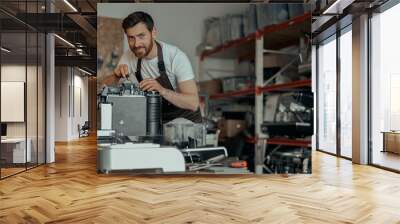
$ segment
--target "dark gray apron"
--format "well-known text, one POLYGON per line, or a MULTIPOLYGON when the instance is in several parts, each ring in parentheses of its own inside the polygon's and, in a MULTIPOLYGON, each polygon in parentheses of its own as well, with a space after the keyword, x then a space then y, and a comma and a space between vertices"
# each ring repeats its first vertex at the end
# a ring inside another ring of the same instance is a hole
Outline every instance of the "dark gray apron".
MULTIPOLYGON (((176 118, 185 118, 193 122, 197 123, 201 123, 202 121, 201 113, 199 107, 196 111, 192 111, 185 109, 180 108, 174 105, 164 98, 162 101, 162 123, 166 123, 176 118)), ((167 89, 174 91, 173 87, 167 75, 163 58, 163 54, 161 45, 156 41, 157 48, 158 60, 158 67, 160 75, 156 80, 160 83, 161 86, 167 89)), ((143 80, 141 73, 141 60, 139 57, 137 64, 137 69, 135 74, 137 79, 139 83, 143 80)))

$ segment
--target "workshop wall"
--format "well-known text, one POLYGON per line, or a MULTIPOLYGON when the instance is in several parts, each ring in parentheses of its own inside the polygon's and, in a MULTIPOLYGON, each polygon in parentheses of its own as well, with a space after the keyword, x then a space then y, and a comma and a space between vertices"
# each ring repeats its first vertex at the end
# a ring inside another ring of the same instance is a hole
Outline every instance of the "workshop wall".
MULTIPOLYGON (((199 4, 193 3, 189 4, 169 3, 162 4, 160 3, 137 3, 133 4, 125 3, 103 3, 98 5, 98 17, 107 17, 123 19, 132 12, 141 10, 150 14, 155 21, 156 27, 158 31, 158 38, 161 40, 176 46, 186 53, 192 63, 193 69, 197 76, 198 64, 199 58, 196 53, 196 46, 201 43, 204 35, 204 19, 211 17, 219 17, 228 13, 242 13, 248 6, 248 4, 199 4)), ((212 70, 213 68, 217 69, 229 67, 235 67, 235 60, 214 59, 207 61, 207 68, 212 70)), ((124 36, 124 50, 128 49, 126 38, 124 36)), ((234 69, 230 74, 235 71, 234 69)))
MULTIPOLYGON (((97 59, 97 77, 99 81, 105 76, 111 74, 113 70, 118 63, 121 56, 123 52, 124 33, 121 27, 122 20, 113 18, 105 17, 98 17, 98 35, 102 38, 98 38, 97 59)), ((99 85, 98 89, 102 88, 99 85)))

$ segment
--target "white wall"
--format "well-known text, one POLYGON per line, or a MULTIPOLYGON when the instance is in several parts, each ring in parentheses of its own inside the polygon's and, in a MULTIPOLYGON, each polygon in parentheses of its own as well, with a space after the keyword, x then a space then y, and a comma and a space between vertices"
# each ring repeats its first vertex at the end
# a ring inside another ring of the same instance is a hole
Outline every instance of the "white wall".
MULTIPOLYGON (((12 64, 8 65, 2 65, 1 68, 1 81, 19 81, 23 82, 27 81, 25 79, 26 69, 25 65, 12 64)), ((9 122, 7 126, 7 136, 10 137, 25 137, 25 122, 9 122)), ((1 108, 1 110, 6 110, 6 108, 1 108)), ((28 67, 28 70, 32 69, 28 67)))
POLYGON ((80 118, 80 122, 82 123, 88 120, 88 77, 86 76, 84 77, 79 75, 75 75, 75 86, 81 88, 81 96, 82 112, 82 116, 78 117, 80 118))
POLYGON ((55 124, 56 128, 55 137, 55 141, 67 141, 79 138, 78 128, 78 124, 83 125, 84 122, 88 120, 88 78, 82 76, 83 74, 77 69, 69 67, 56 67, 55 100, 55 124), (76 105, 82 105, 82 117, 79 111, 79 106, 76 105), (79 102, 79 88, 81 96, 80 98, 81 102, 79 102))
POLYGON ((88 78, 76 74, 77 70, 75 70, 74 81, 73 83, 75 91, 73 94, 75 94, 75 95, 71 97, 74 99, 74 106, 72 114, 73 117, 71 126, 72 128, 71 132, 72 134, 72 138, 77 138, 79 137, 79 133, 77 128, 78 124, 82 126, 86 120, 87 122, 88 120, 88 78))
POLYGON ((68 116, 68 108, 67 110, 68 104, 64 101, 68 101, 68 85, 69 83, 67 75, 68 71, 67 67, 56 67, 55 70, 55 141, 65 141, 69 138, 67 136, 68 130, 67 121, 66 117, 68 116))
MULTIPOLYGON (((1 68, 2 69, 1 76, 2 81, 20 81, 25 82, 26 69, 25 65, 21 65, 15 64, 13 65, 2 65, 1 68)), ((32 67, 28 66, 28 70, 32 69, 32 67)))
MULTIPOLYGON (((15 64, 9 64, 7 65, 2 65, 1 70, 1 81, 11 81, 26 82, 25 78, 27 70, 29 75, 34 73, 36 75, 36 67, 32 66, 28 66, 15 64)), ((8 122, 7 133, 8 137, 25 137, 25 128, 26 122, 8 122)), ((33 89, 34 93, 27 93, 28 99, 28 103, 31 103, 36 97, 35 92, 36 94, 36 89, 33 89)), ((32 122, 34 117, 36 123, 36 114, 32 114, 28 113, 28 122, 32 122)), ((2 110, 6 110, 8 108, 2 108, 2 110)), ((31 85, 32 80, 29 80, 31 85)), ((36 86, 36 80, 34 84, 36 86)), ((31 127, 32 125, 27 126, 31 127)), ((36 108, 36 102, 35 105, 36 108)))
MULTIPOLYGON (((99 3, 97 6, 98 16, 117 18, 123 19, 131 13, 140 10, 148 13, 153 17, 158 34, 158 39, 177 46, 187 54, 192 64, 195 74, 198 70, 198 57, 196 53, 196 48, 202 41, 204 29, 204 20, 209 17, 221 17, 228 13, 242 13, 248 6, 248 4, 236 3, 218 3, 168 3, 99 3)), ((208 59, 205 62, 206 68, 236 70, 236 60, 208 59)), ((219 75, 233 75, 230 73, 223 73, 219 75)), ((200 80, 209 79, 208 77, 201 77, 200 80)), ((125 50, 127 48, 125 40, 125 50)))

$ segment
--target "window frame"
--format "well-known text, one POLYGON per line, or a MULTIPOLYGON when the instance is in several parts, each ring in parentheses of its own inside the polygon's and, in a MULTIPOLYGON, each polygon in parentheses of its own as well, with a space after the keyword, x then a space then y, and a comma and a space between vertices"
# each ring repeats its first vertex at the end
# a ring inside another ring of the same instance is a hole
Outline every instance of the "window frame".
MULTIPOLYGON (((316 133, 316 150, 320 152, 326 153, 341 158, 348 160, 352 160, 352 158, 342 155, 341 150, 341 130, 340 105, 341 101, 340 97, 341 93, 340 88, 341 77, 340 56, 340 37, 348 32, 352 32, 352 24, 351 22, 343 26, 342 28, 337 27, 336 32, 325 38, 321 40, 316 43, 316 90, 317 88, 316 95, 316 133), (336 41, 336 102, 336 152, 332 153, 320 148, 319 137, 320 130, 319 129, 319 124, 320 120, 319 115, 320 106, 319 97, 319 85, 320 80, 319 67, 320 69, 319 58, 320 58, 319 51, 320 46, 331 41, 336 41)), ((345 20, 349 18, 344 18, 345 20)))

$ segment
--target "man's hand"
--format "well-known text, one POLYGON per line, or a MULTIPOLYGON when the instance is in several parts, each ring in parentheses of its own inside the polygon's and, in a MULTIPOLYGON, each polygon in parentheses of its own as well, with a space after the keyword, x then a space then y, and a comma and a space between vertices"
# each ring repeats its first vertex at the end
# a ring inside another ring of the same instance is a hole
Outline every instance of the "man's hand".
POLYGON ((121 64, 119 65, 115 68, 113 72, 114 76, 116 76, 118 78, 124 77, 125 79, 129 74, 129 72, 128 65, 124 64, 121 64))
POLYGON ((143 80, 142 80, 139 85, 142 90, 145 91, 156 91, 160 93, 160 94, 166 89, 160 85, 158 81, 152 78, 148 78, 143 80))
POLYGON ((109 74, 101 80, 100 81, 101 85, 111 86, 116 85, 117 85, 121 77, 127 78, 129 76, 129 72, 128 65, 126 64, 120 64, 115 68, 111 74, 109 74))

